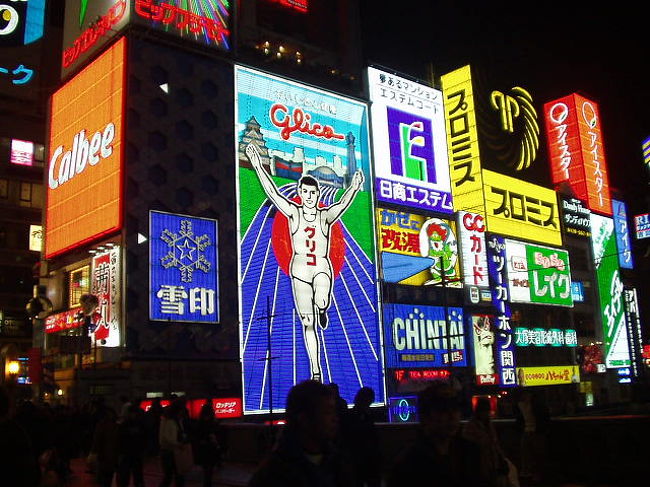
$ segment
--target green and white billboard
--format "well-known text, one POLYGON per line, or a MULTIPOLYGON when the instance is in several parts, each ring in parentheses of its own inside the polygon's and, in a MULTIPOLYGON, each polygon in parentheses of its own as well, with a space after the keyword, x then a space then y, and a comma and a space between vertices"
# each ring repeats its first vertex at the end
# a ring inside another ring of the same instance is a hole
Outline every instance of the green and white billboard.
POLYGON ((623 285, 620 275, 617 246, 613 219, 592 213, 590 218, 592 236, 591 238, 597 279, 603 329, 603 337, 606 368, 613 368, 626 367, 630 365, 630 360, 625 315, 623 292, 623 285))

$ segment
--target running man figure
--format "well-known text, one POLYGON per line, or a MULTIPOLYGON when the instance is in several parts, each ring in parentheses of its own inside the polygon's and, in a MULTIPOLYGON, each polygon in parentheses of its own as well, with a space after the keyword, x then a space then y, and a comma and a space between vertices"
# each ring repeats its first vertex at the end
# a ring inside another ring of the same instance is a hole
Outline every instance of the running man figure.
POLYGON ((292 245, 292 256, 289 269, 295 306, 304 329, 305 343, 311 369, 311 379, 322 382, 322 371, 320 363, 320 343, 315 322, 323 329, 327 328, 328 322, 327 311, 330 305, 333 285, 333 270, 329 255, 330 241, 332 226, 350 206, 363 185, 364 179, 363 173, 359 170, 353 175, 351 184, 345 191, 339 201, 326 208, 319 208, 320 190, 318 181, 310 176, 303 176, 298 183, 297 190, 301 203, 291 201, 281 194, 268 173, 264 170, 258 149, 255 145, 249 143, 245 151, 269 200, 287 217, 292 245))

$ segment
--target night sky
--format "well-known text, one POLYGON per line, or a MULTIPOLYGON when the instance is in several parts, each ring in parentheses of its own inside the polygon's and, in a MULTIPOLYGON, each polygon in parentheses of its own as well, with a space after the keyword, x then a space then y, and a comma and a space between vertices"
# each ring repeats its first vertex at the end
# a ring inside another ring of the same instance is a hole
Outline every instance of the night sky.
POLYGON ((427 64, 431 63, 436 77, 469 63, 478 63, 509 75, 516 82, 530 91, 540 112, 544 102, 578 91, 598 102, 600 107, 606 158, 608 165, 611 185, 621 190, 632 214, 650 211, 646 200, 649 178, 642 165, 641 142, 650 132, 650 62, 648 58, 650 43, 647 37, 647 23, 650 19, 650 6, 626 7, 624 12, 614 11, 616 3, 574 2, 535 2, 538 11, 533 14, 526 6, 533 2, 490 2, 480 1, 462 2, 407 1, 386 3, 369 0, 360 0, 365 59, 367 63, 380 65, 415 78, 426 79, 427 64))

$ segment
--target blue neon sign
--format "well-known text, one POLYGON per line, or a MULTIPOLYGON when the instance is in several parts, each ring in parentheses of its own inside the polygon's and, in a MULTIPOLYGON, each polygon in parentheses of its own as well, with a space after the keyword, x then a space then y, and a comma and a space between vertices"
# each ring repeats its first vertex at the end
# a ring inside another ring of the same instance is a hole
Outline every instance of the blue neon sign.
POLYGON ((389 397, 389 422, 393 423, 394 422, 400 423, 409 422, 418 422, 418 417, 417 396, 405 396, 401 397, 389 397))
POLYGON ((210 323, 219 323, 218 260, 217 220, 201 218, 155 211, 150 211, 150 319, 161 321, 210 323))
POLYGON ((633 269, 633 261, 630 237, 630 233, 627 220, 626 206, 624 202, 612 199, 614 223, 618 253, 619 267, 627 269, 633 269))

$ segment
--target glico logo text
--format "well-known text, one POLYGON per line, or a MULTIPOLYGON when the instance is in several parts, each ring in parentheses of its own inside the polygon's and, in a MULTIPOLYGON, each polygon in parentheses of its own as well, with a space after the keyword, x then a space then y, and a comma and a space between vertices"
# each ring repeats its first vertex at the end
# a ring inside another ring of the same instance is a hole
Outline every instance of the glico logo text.
POLYGON ((86 131, 82 130, 73 137, 72 149, 64 153, 64 145, 59 145, 54 152, 50 160, 49 167, 49 178, 48 182, 50 189, 55 189, 59 186, 72 179, 75 175, 80 174, 86 169, 87 165, 93 166, 99 163, 101 159, 105 159, 111 156, 113 152, 113 148, 112 144, 115 137, 115 125, 109 122, 103 130, 95 132, 89 141, 86 137, 86 131), (61 156, 61 159, 58 170, 58 179, 55 175, 57 162, 61 156))

